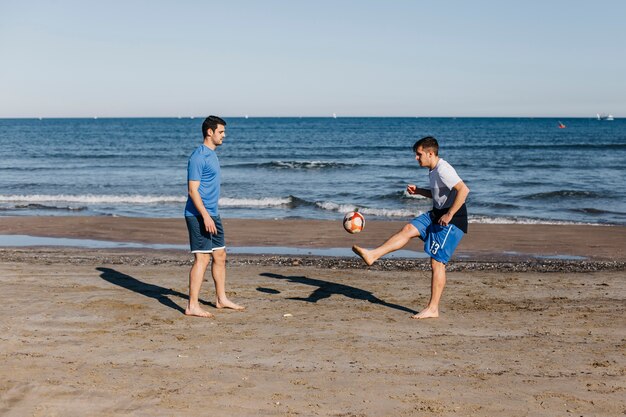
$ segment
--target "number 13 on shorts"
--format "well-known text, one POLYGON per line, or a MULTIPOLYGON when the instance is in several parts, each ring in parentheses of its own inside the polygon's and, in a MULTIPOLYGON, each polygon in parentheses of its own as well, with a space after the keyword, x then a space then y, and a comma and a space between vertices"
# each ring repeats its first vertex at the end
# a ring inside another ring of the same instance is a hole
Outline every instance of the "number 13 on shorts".
POLYGON ((439 243, 435 242, 437 241, 432 241, 430 248, 430 250, 431 254, 435 255, 440 247, 439 243))

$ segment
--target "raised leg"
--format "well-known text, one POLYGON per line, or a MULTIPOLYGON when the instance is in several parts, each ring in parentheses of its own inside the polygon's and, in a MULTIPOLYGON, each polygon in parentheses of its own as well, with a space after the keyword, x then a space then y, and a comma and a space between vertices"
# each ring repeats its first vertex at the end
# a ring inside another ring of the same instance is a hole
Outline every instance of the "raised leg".
POLYGON ((387 241, 377 248, 371 250, 367 250, 356 245, 352 247, 353 252, 362 258, 367 265, 371 265, 381 257, 391 252, 401 249, 412 239, 420 235, 418 230, 410 223, 404 226, 400 231, 390 237, 387 241))

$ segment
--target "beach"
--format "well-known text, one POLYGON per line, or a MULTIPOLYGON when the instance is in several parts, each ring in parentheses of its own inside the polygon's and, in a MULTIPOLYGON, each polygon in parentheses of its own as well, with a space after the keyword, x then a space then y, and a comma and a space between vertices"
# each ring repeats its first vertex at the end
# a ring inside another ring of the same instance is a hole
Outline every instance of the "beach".
MULTIPOLYGON (((428 259, 387 259, 367 268, 356 258, 272 255, 271 247, 330 248, 377 245, 404 223, 390 221, 368 222, 362 234, 348 235, 337 222, 318 220, 247 220, 226 218, 225 225, 228 247, 267 247, 269 254, 229 255, 227 270, 228 297, 247 307, 245 312, 215 310, 211 277, 203 285, 201 299, 215 319, 184 317, 191 255, 184 250, 96 249, 81 247, 0 247, 1 335, 0 415, 180 416, 189 415, 262 416, 614 416, 626 414, 626 322, 626 230, 625 226, 472 224, 450 265, 439 319, 416 321, 409 317, 427 304, 430 287, 428 259)), ((0 217, 0 234, 164 244, 187 244, 184 220, 93 216, 43 217, 0 217)), ((421 251, 417 240, 408 249, 421 251)))

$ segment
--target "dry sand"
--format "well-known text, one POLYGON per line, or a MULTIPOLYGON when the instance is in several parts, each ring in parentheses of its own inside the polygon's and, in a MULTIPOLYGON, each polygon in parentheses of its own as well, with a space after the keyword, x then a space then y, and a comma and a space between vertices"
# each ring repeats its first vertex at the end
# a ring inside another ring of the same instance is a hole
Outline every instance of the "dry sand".
MULTIPOLYGON (((439 319, 418 321, 408 318, 428 301, 429 274, 422 259, 415 268, 394 268, 402 262, 387 261, 384 268, 349 268, 345 262, 307 258, 231 256, 228 266, 229 297, 248 307, 245 312, 214 310, 212 282, 203 284, 203 299, 214 320, 184 317, 190 255, 173 251, 134 251, 43 248, 0 249, 0 358, 0 415, 7 416, 422 416, 615 416, 626 414, 626 276, 624 265, 624 227, 588 227, 574 233, 561 226, 537 238, 536 227, 511 227, 514 233, 503 233, 505 226, 473 225, 462 253, 491 265, 490 270, 451 269, 439 319), (560 272, 541 272, 546 263, 524 273, 499 267, 497 252, 503 248, 526 255, 541 254, 584 255, 593 262, 563 263, 560 272), (479 239, 487 249, 476 246, 479 239)), ((185 243, 184 225, 176 220, 101 218, 0 218, 0 233, 98 238, 159 243, 185 243)), ((230 245, 245 245, 337 247, 354 241, 372 246, 379 236, 337 234, 332 222, 260 222, 228 220, 226 226, 230 245), (274 233, 255 240, 255 233, 272 229, 274 233)), ((368 228, 387 233, 400 225, 371 223, 368 228)))

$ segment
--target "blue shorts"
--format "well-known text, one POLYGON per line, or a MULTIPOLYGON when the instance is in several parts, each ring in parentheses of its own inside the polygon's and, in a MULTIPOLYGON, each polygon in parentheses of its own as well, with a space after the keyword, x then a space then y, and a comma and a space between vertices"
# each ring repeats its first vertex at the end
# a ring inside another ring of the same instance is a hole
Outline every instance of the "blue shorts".
POLYGON ((220 216, 211 216, 215 224, 217 231, 216 235, 206 231, 202 217, 203 216, 187 216, 185 217, 189 235, 190 247, 191 253, 211 253, 215 250, 225 249, 225 242, 224 231, 220 216))
POLYGON ((424 251, 432 258, 444 264, 447 264, 456 248, 460 242, 464 234, 459 228, 451 224, 446 226, 442 226, 437 223, 433 223, 429 213, 427 212, 417 217, 410 222, 419 232, 421 238, 424 242, 424 251))

